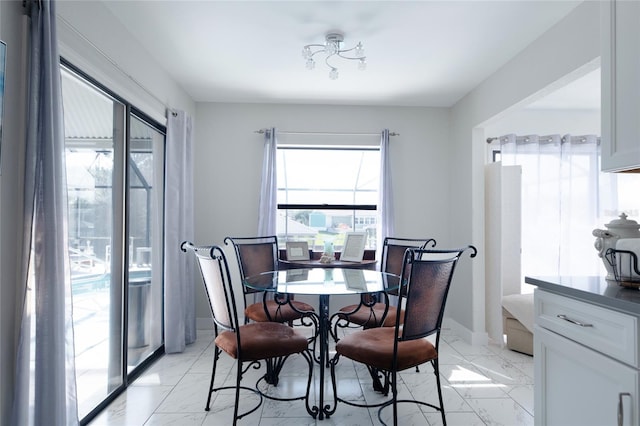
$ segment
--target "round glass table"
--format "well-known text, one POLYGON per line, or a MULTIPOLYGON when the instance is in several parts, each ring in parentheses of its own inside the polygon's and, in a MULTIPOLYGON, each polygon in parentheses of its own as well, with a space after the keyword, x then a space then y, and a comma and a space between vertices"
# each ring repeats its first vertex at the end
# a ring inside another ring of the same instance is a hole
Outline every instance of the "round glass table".
POLYGON ((320 377, 320 386, 317 406, 313 407, 320 419, 333 412, 330 406, 324 404, 324 367, 328 359, 329 349, 329 297, 333 295, 344 295, 393 292, 399 288, 401 278, 392 274, 378 271, 350 268, 301 268, 267 272, 246 278, 243 285, 255 290, 263 291, 266 298, 269 293, 288 295, 317 295, 319 299, 318 326, 320 377))

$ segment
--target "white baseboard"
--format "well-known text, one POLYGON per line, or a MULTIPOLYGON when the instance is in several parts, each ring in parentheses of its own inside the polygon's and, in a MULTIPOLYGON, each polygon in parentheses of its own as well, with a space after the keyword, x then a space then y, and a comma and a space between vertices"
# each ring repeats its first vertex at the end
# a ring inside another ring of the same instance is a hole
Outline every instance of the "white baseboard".
POLYGON ((454 320, 446 316, 443 320, 443 328, 449 328, 462 339, 467 343, 473 345, 479 345, 484 346, 488 345, 489 340, 487 332, 474 332, 463 326, 454 320))

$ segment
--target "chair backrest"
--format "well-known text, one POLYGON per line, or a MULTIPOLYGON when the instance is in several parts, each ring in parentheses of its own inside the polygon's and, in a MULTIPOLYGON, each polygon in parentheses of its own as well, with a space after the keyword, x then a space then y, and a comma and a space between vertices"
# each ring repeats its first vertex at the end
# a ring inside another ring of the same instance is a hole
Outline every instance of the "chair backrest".
MULTIPOLYGON (((273 271, 278 269, 278 242, 276 236, 267 236, 265 237, 226 237, 224 241, 226 245, 232 244, 235 252, 240 272, 240 277, 243 282, 245 278, 269 271, 273 271)), ((249 289, 243 285, 244 292, 253 292, 249 289)))
POLYGON ((436 243, 435 239, 426 239, 404 238, 387 237, 384 239, 381 258, 381 271, 391 273, 399 276, 401 275, 405 251, 410 248, 424 249, 431 243, 431 247, 435 247, 436 243))
MULTIPOLYGON (((401 276, 402 274, 405 253, 407 249, 424 249, 430 244, 431 248, 436 246, 436 240, 431 238, 426 239, 386 237, 383 241, 381 271, 401 276)), ((400 291, 393 291, 388 294, 398 295, 400 291)), ((408 276, 409 270, 407 269, 404 274, 408 276)), ((405 267, 410 269, 410 264, 405 267)))
POLYGON ((206 246, 198 247, 186 241, 181 244, 181 249, 183 252, 192 251, 195 255, 203 281, 214 323, 218 326, 226 330, 237 331, 239 325, 234 293, 233 290, 227 261, 223 251, 219 246, 206 246))
POLYGON ((475 247, 469 246, 461 249, 445 250, 413 249, 407 250, 404 257, 404 272, 402 278, 405 288, 406 301, 403 313, 398 310, 397 331, 399 340, 413 340, 431 335, 440 331, 448 293, 457 262, 466 249, 472 249, 471 257, 475 257, 477 253, 475 247), (400 315, 404 316, 401 324, 400 315))

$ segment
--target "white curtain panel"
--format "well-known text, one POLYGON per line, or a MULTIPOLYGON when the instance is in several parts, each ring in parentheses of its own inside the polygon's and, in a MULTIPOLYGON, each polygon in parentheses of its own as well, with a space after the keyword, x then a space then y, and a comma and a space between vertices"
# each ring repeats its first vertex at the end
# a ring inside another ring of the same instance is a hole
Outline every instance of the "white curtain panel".
POLYGON ((166 160, 165 219, 165 255, 164 270, 165 284, 164 305, 165 353, 175 353, 184 351, 186 345, 194 342, 196 338, 195 297, 195 279, 192 260, 181 251, 180 245, 183 240, 194 241, 194 226, 193 207, 194 203, 193 184, 192 119, 183 111, 170 111, 168 114, 166 160))
POLYGON ((394 230, 394 205, 392 185, 389 142, 390 137, 388 129, 384 129, 381 134, 380 151, 380 168, 378 212, 378 221, 379 225, 377 231, 378 260, 383 242, 385 237, 391 237, 395 235, 394 230))
POLYGON ((258 215, 259 219, 258 224, 258 236, 265 236, 276 235, 277 196, 276 152, 277 145, 276 130, 274 127, 265 131, 264 142, 263 168, 261 185, 259 209, 258 215))
POLYGON ((590 232, 601 225, 604 212, 617 210, 614 199, 605 193, 615 187, 615 175, 600 172, 600 150, 598 138, 594 135, 576 136, 555 134, 546 136, 534 135, 521 136, 511 135, 500 137, 502 165, 522 165, 522 275, 599 275, 602 267, 593 246, 594 238, 590 232))
POLYGON ((24 295, 20 328, 20 339, 16 361, 17 367, 11 425, 78 425, 78 418, 75 376, 70 267, 68 251, 67 198, 63 117, 59 56, 57 44, 55 2, 43 0, 38 2, 27 1, 25 6, 30 9, 29 24, 30 66, 29 70, 30 90, 28 98, 27 132, 25 168, 25 220, 23 270, 24 295))
MULTIPOLYGON (((152 187, 149 214, 151 232, 151 236, 164 236, 164 197, 165 177, 164 173, 159 173, 154 171, 165 170, 166 137, 158 132, 154 132, 152 141, 153 163, 152 187), (162 192, 156 189, 163 188, 162 192)), ((149 303, 149 329, 150 347, 157 348, 163 344, 163 330, 164 303, 149 303)), ((151 289, 150 300, 157 301, 163 300, 164 286, 164 269, 157 267, 151 267, 151 289)), ((164 238, 151 238, 151 265, 164 265, 164 238)))

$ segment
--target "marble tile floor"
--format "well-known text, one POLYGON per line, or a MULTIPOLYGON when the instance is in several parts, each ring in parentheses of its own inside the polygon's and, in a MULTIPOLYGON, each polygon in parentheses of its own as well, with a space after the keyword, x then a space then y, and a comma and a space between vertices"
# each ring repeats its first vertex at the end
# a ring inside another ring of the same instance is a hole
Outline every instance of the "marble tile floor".
MULTIPOLYGON (((473 346, 466 343, 449 330, 443 330, 440 345, 440 369, 447 423, 452 426, 495 425, 514 426, 533 425, 533 358, 495 345, 473 346)), ((204 411, 213 355, 212 332, 199 329, 197 341, 180 354, 165 355, 144 373, 102 413, 91 422, 90 426, 141 426, 160 425, 183 426, 230 426, 233 413, 233 391, 214 392, 211 411, 204 411)), ((339 403, 335 414, 325 420, 315 420, 307 414, 303 401, 281 402, 266 399, 258 410, 239 421, 240 425, 265 426, 311 425, 326 426, 365 426, 381 424, 377 416, 377 409, 358 408, 339 403)), ((342 357, 337 369, 337 391, 343 399, 372 402, 381 400, 382 396, 371 389, 371 380, 365 368, 342 357)), ((437 394, 433 372, 430 364, 424 364, 418 372, 411 370, 400 373, 399 386, 400 397, 416 398, 437 403, 437 394)), ((305 383, 305 364, 301 356, 288 359, 275 392, 285 396, 303 394, 305 383)), ((399 425, 442 425, 440 414, 432 409, 414 404, 399 404, 399 425)), ((223 352, 216 379, 216 385, 224 383, 231 385, 235 384, 235 362, 223 352)), ((257 397, 249 393, 241 394, 240 410, 251 407, 257 397)), ((252 387, 261 371, 248 371, 242 383, 252 387)), ((326 375, 325 401, 332 401, 329 368, 326 375)), ((391 425, 391 407, 383 410, 383 419, 391 425)), ((317 363, 315 367, 313 399, 318 388, 317 363)))

